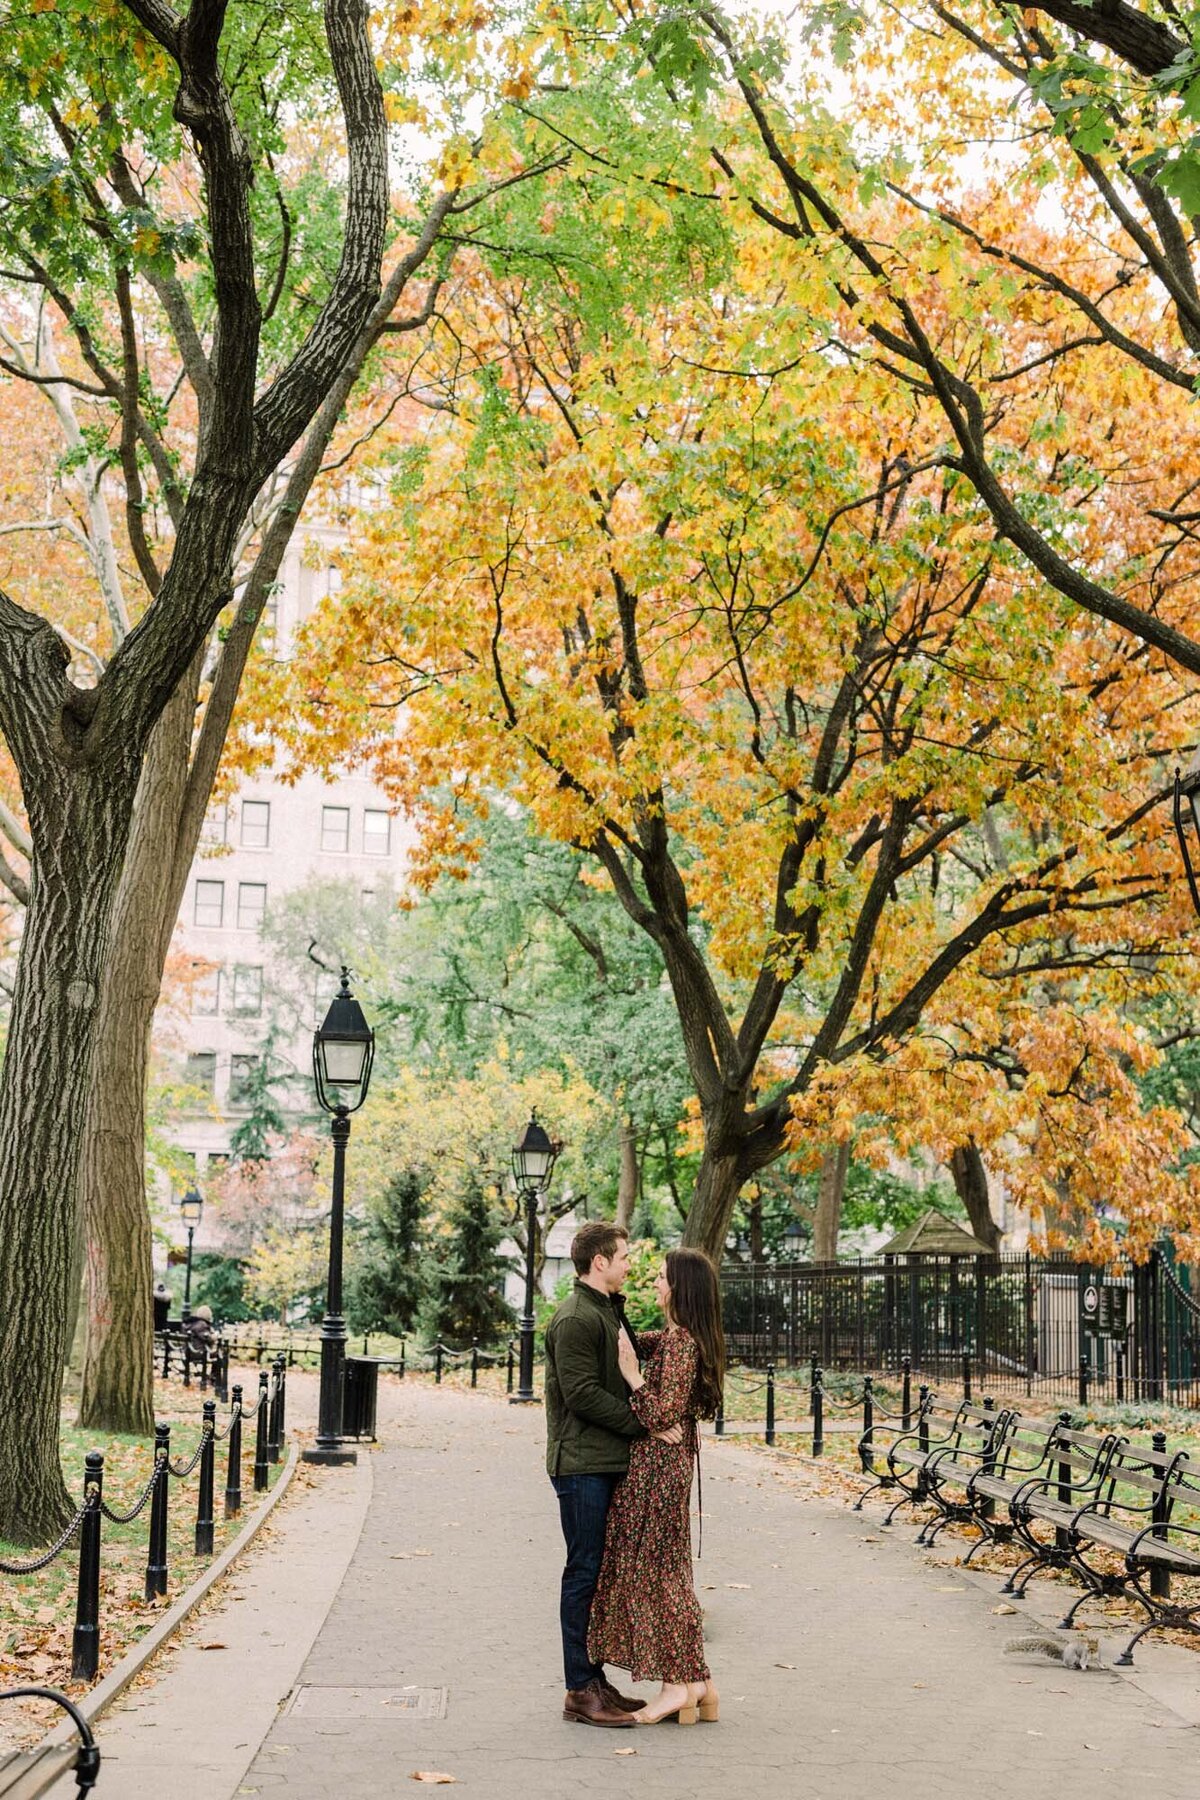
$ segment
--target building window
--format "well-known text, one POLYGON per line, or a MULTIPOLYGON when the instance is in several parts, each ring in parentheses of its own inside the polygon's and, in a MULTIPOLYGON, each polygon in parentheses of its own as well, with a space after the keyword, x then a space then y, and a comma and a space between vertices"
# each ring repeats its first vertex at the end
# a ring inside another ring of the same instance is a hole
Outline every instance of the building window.
POLYGON ((218 927, 223 925, 224 881, 198 878, 195 885, 194 908, 194 922, 195 926, 218 927))
POLYGON ((363 849, 365 853, 375 855, 388 855, 390 851, 390 815, 386 810, 366 808, 363 817, 363 849))
POLYGON ((185 1078, 188 1086, 198 1089, 211 1096, 215 1093, 216 1053, 212 1051, 191 1052, 186 1059, 185 1078))
POLYGON ((229 1152, 212 1152, 207 1154, 206 1163, 206 1173, 210 1176, 216 1176, 222 1173, 228 1167, 230 1160, 229 1152))
POLYGON ((226 803, 222 802, 207 815, 201 830, 200 842, 203 847, 223 847, 228 841, 228 808, 226 803))
POLYGON ((258 1016, 262 1010, 263 986, 263 970, 261 966, 237 965, 233 972, 232 1009, 235 1014, 245 1016, 258 1016))
POLYGON ((324 805, 322 809, 321 834, 321 849, 325 851, 345 852, 349 850, 350 811, 348 807, 324 805))
POLYGON ((231 1107, 248 1106, 252 1101, 259 1072, 260 1058, 250 1054, 234 1054, 231 1058, 231 1068, 228 1101, 231 1107))
POLYGON ((267 895, 267 885, 262 883, 240 882, 238 888, 237 925, 241 929, 257 929, 262 923, 265 912, 267 895))
POLYGON ((270 801, 243 801, 241 808, 241 830, 240 839, 242 847, 260 849, 269 847, 270 835, 270 801))
POLYGON ((192 992, 192 1012, 194 1016, 215 1016, 220 1012, 222 970, 220 965, 205 968, 195 979, 192 992))

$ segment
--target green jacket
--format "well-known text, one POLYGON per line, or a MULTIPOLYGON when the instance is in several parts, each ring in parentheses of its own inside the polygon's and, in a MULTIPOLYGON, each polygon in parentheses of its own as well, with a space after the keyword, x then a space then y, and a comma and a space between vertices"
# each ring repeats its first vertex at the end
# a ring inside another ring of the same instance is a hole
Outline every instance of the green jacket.
POLYGON ((609 1298, 577 1279, 571 1292, 556 1310, 545 1333, 546 1364, 545 1401, 547 1424, 547 1468, 549 1475, 624 1474, 628 1468, 630 1441, 644 1433, 632 1409, 618 1362, 618 1312, 609 1298))

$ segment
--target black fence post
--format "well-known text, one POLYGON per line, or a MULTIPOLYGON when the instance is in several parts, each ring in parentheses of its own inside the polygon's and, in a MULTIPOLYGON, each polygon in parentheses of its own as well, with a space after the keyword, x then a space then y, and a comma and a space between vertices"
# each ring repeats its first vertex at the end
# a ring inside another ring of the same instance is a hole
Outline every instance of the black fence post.
POLYGON ((89 1451, 85 1457, 85 1512, 81 1526, 76 1615, 72 1643, 72 1679, 91 1679, 97 1672, 99 1657, 99 1592, 103 1477, 104 1457, 100 1451, 89 1451))
POLYGON ((269 1474, 268 1437, 268 1411, 269 1405, 268 1384, 269 1378, 266 1370, 259 1370, 259 1396, 256 1420, 256 1444, 254 1468, 254 1488, 256 1492, 264 1491, 268 1488, 269 1474))
POLYGON ((471 1345, 471 1379, 470 1384, 473 1389, 477 1388, 479 1364, 479 1352, 477 1340, 473 1339, 471 1345))
POLYGON ((1078 1399, 1081 1407, 1087 1407, 1089 1396, 1090 1361, 1087 1352, 1081 1352, 1079 1363, 1078 1399))
POLYGON ((198 1498, 195 1531, 195 1554, 199 1555, 212 1555, 214 1539, 214 1516, 215 1420, 216 1402, 210 1399, 204 1402, 203 1411, 202 1441, 199 1468, 198 1498))
POLYGON ((766 1403, 765 1440, 768 1446, 774 1445, 776 1436, 775 1429, 775 1365, 769 1362, 766 1369, 766 1403))
POLYGON ((724 1435, 725 1424, 724 1401, 723 1388, 717 1401, 714 1419, 714 1434, 719 1437, 724 1435))
POLYGON ((404 1378, 406 1371, 406 1339, 401 1338, 401 1342, 398 1375, 400 1379, 404 1378))
POLYGON ((1126 1343, 1122 1340, 1116 1344, 1115 1355, 1116 1376, 1115 1380, 1117 1404, 1121 1404, 1125 1401, 1126 1379, 1126 1343))
POLYGON ((434 1346, 435 1362, 435 1384, 441 1385, 442 1376, 444 1347, 440 1340, 434 1346))
POLYGON ((273 1369, 273 1378, 268 1415, 268 1442, 267 1449, 268 1459, 271 1464, 278 1464, 280 1457, 281 1431, 281 1421, 280 1417, 286 1365, 284 1357, 280 1355, 275 1358, 273 1369))
POLYGON ((242 1387, 236 1384, 232 1390, 233 1413, 228 1436, 227 1472, 224 1499, 224 1516, 227 1520, 240 1514, 242 1503, 241 1484, 242 1428, 242 1387))
POLYGON ((145 1597, 148 1602, 165 1595, 167 1590, 167 1535, 169 1476, 167 1465, 170 1452, 170 1426, 165 1424, 155 1424, 155 1459, 157 1479, 152 1498, 149 1533, 148 1555, 145 1579, 145 1597))
POLYGON ((163 1334, 163 1361, 162 1376, 164 1380, 168 1379, 170 1374, 171 1350, 172 1341, 169 1330, 163 1334))
POLYGON ((191 1388, 191 1371, 192 1355, 189 1334, 185 1330, 182 1341, 183 1373, 184 1387, 191 1388))
POLYGON ((815 1380, 812 1396, 812 1456, 817 1458, 823 1455, 824 1443, 824 1399, 822 1371, 818 1368, 815 1372, 815 1380))
POLYGON ((813 1353, 810 1362, 810 1417, 815 1409, 816 1391, 820 1375, 818 1354, 813 1353))
POLYGON ((201 1343, 199 1347, 200 1383, 201 1392, 207 1392, 209 1385, 209 1349, 206 1343, 201 1343))
MULTIPOLYGON (((1157 1539, 1166 1538, 1170 1507, 1164 1498, 1166 1468, 1159 1468, 1154 1471, 1160 1485, 1154 1495, 1152 1511, 1153 1536, 1157 1539)), ((1170 1570, 1164 1565, 1153 1563, 1150 1572, 1150 1590, 1152 1597, 1167 1598, 1170 1594, 1170 1570)), ((1156 1455, 1165 1455, 1167 1444, 1166 1432, 1159 1430, 1152 1433, 1152 1445, 1156 1455)))
POLYGON ((902 1360, 901 1422, 903 1431, 908 1432, 911 1427, 911 1358, 905 1354, 902 1360))
POLYGON ((869 1375, 864 1378, 863 1405, 863 1432, 859 1447, 860 1461, 864 1473, 870 1473, 873 1455, 874 1406, 873 1379, 869 1375))
POLYGON ((281 1453, 287 1441, 286 1412, 287 1378, 287 1370, 281 1357, 279 1364, 278 1381, 277 1445, 281 1453))
MULTIPOLYGON (((994 1473, 996 1461, 995 1451, 1001 1419, 997 1414, 987 1429, 987 1433, 983 1446, 981 1469, 985 1477, 994 1473)), ((980 1517, 990 1520, 995 1514, 995 1500, 984 1498, 978 1502, 980 1517)), ((986 1413, 995 1414, 996 1408, 995 1398, 985 1395, 981 1404, 986 1413)))
POLYGON ((513 1344, 510 1339, 508 1346, 507 1359, 507 1371, 506 1390, 508 1394, 512 1394, 514 1386, 515 1356, 513 1344))
POLYGON ((228 1381, 230 1357, 230 1344, 226 1341, 218 1345, 214 1376, 214 1390, 218 1401, 223 1405, 227 1405, 229 1401, 229 1390, 228 1381))
POLYGON ((969 1350, 964 1350, 962 1354, 962 1372, 963 1396, 966 1401, 970 1402, 972 1398, 972 1369, 971 1356, 969 1350))

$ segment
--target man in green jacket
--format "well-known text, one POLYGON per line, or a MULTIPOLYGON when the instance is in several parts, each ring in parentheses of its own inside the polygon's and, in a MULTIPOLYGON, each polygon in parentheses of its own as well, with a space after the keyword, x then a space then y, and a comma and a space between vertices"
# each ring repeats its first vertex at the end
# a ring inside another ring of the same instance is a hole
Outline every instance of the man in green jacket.
POLYGON ((609 1222, 595 1221, 583 1225, 572 1240, 571 1255, 577 1273, 573 1289, 557 1309, 546 1330, 547 1469, 557 1495, 567 1554, 562 1580, 560 1612, 566 1688, 563 1718, 609 1728, 630 1727, 644 1702, 621 1696, 587 1654, 588 1621, 603 1556, 606 1518, 614 1490, 628 1469, 630 1443, 644 1431, 632 1410, 618 1363, 618 1337, 622 1328, 634 1338, 624 1318, 621 1291, 630 1269, 627 1232, 609 1222))

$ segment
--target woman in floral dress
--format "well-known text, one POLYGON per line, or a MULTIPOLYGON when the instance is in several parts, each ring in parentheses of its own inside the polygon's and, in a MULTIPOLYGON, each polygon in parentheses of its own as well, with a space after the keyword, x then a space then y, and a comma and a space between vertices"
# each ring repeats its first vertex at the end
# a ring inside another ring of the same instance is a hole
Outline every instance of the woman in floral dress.
POLYGON ((644 1369, 625 1332, 619 1339, 621 1371, 630 1388, 630 1404, 648 1434, 632 1445, 628 1474, 617 1488, 608 1515, 604 1556, 590 1617, 588 1654, 596 1661, 628 1670, 635 1681, 659 1679, 661 1693, 634 1716, 639 1725, 654 1724, 670 1716, 685 1724, 718 1718, 718 1697, 704 1657, 702 1617, 692 1578, 689 1501, 698 1450, 697 1418, 715 1413, 725 1372, 719 1284, 712 1262, 702 1252, 682 1249, 670 1252, 654 1284, 666 1323, 664 1331, 638 1334, 644 1369), (677 1424, 683 1425, 683 1442, 671 1445, 657 1435, 677 1424))

